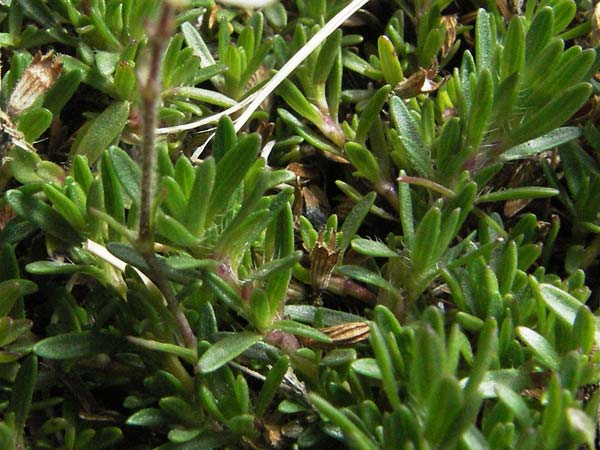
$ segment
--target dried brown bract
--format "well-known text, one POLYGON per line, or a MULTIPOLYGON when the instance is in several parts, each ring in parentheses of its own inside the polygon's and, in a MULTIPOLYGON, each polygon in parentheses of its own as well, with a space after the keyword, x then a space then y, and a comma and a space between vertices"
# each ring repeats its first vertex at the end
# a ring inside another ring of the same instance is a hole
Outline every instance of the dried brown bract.
POLYGON ((336 232, 331 232, 328 243, 323 243, 324 235, 324 231, 322 230, 310 256, 311 265, 310 270, 311 283, 314 289, 318 291, 327 288, 332 273, 337 263, 339 254, 336 249, 336 232))
POLYGON ((331 343, 325 343, 311 339, 303 339, 302 343, 308 347, 323 348, 345 347, 350 346, 367 339, 370 333, 370 329, 368 324, 364 322, 350 322, 318 329, 318 330, 330 337, 332 341, 331 343))
POLYGON ((436 90, 445 82, 448 77, 443 78, 441 81, 434 81, 434 78, 437 74, 437 62, 432 67, 428 69, 421 68, 405 80, 397 84, 394 90, 397 95, 403 98, 410 98, 422 94, 434 92, 436 90))
POLYGON ((7 112, 10 117, 15 117, 33 105, 39 96, 47 92, 49 88, 53 85, 60 74, 62 69, 62 63, 55 56, 54 52, 49 52, 43 55, 38 51, 33 60, 24 72, 10 96, 7 112))
POLYGON ((30 144, 25 139, 21 132, 17 130, 11 119, 7 114, 0 110, 0 161, 9 149, 15 145, 30 150, 34 150, 30 144))
POLYGON ((441 51, 442 58, 448 55, 455 43, 457 34, 456 29, 458 22, 457 16, 454 15, 441 16, 441 20, 446 30, 444 42, 442 46, 441 51))

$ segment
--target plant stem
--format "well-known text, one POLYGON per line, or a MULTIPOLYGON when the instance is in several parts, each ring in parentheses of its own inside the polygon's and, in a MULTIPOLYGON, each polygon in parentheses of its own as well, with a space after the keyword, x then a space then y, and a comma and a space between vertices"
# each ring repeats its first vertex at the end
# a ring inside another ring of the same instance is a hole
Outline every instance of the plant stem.
POLYGON ((197 340, 187 320, 176 299, 175 293, 171 285, 165 276, 154 252, 154 236, 153 209, 155 178, 157 155, 155 137, 155 131, 157 127, 157 110, 159 105, 161 88, 161 66, 162 54, 172 32, 174 20, 174 10, 169 1, 165 1, 162 6, 161 12, 157 22, 149 33, 149 52, 147 64, 147 72, 140 76, 140 88, 143 124, 142 141, 142 172, 140 222, 137 243, 138 250, 144 258, 150 269, 152 277, 165 298, 169 309, 174 316, 184 342, 188 348, 196 350, 197 340))

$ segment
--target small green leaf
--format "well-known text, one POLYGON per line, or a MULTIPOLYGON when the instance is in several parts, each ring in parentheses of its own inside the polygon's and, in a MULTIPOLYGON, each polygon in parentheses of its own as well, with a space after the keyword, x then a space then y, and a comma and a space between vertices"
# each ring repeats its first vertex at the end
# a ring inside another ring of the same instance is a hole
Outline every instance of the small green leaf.
POLYGON ((383 35, 378 38, 378 53, 382 72, 386 82, 392 86, 395 86, 399 83, 404 80, 404 74, 398 57, 391 41, 387 36, 383 35))
POLYGON ((22 132, 26 141, 32 142, 39 138, 50 126, 52 122, 52 114, 48 109, 42 108, 35 108, 37 109, 28 110, 19 117, 18 129, 22 132))
POLYGON ((110 353, 123 350, 123 339, 118 336, 104 333, 77 332, 75 333, 68 333, 46 338, 36 344, 33 349, 34 353, 43 358, 61 360, 89 357, 101 353, 110 353))
POLYGON ((238 332, 218 341, 209 348, 202 356, 199 361, 198 366, 199 371, 204 374, 212 372, 218 369, 238 356, 253 345, 262 340, 262 336, 256 333, 246 332, 238 332))
POLYGON ((136 412, 127 419, 126 424, 133 426, 156 427, 164 425, 168 423, 169 419, 166 413, 161 410, 157 408, 146 408, 140 410, 136 412))
POLYGON ((17 190, 10 190, 4 195, 7 201, 17 214, 56 238, 71 244, 79 243, 81 239, 78 234, 68 222, 57 212, 43 202, 32 196, 17 190))
POLYGON ((367 136, 375 121, 379 120, 379 115, 388 97, 391 87, 389 84, 379 89, 371 98, 361 113, 355 137, 356 142, 363 145, 366 141, 367 136))
POLYGON ((448 376, 444 376, 434 389, 435 390, 428 403, 427 416, 425 423, 425 434, 429 442, 433 446, 447 445, 459 436, 459 430, 452 429, 453 423, 460 412, 463 406, 464 401, 461 388, 458 382, 454 377, 448 376))
POLYGON ((530 425, 532 420, 529 409, 526 403, 520 395, 510 388, 500 383, 495 386, 498 397, 514 414, 517 420, 522 426, 527 427, 530 425))
POLYGON ((310 400, 322 416, 329 420, 339 427, 340 427, 345 436, 347 441, 352 443, 353 447, 358 450, 376 450, 380 447, 367 435, 351 420, 341 411, 322 398, 315 394, 308 394, 310 400))
POLYGON ((394 408, 398 408, 401 404, 399 394, 399 387, 396 380, 394 365, 392 358, 392 354, 389 350, 387 345, 385 336, 376 323, 372 322, 370 325, 370 339, 374 354, 381 373, 383 388, 389 401, 394 408))
POLYGON ((23 296, 31 294, 37 291, 37 285, 29 280, 21 279, 10 279, 12 280, 7 280, 0 283, 0 317, 6 316, 9 314, 17 300, 23 296))
POLYGON ((412 266, 417 273, 421 273, 428 268, 430 264, 435 263, 436 254, 434 250, 437 246, 440 233, 441 221, 441 213, 440 209, 436 207, 431 207, 419 224, 416 230, 413 244, 411 250, 411 254, 412 266))
POLYGON ((376 359, 372 358, 362 358, 353 362, 351 366, 353 370, 357 373, 366 377, 375 379, 382 380, 382 374, 376 359))
POLYGON ((216 168, 215 159, 209 157, 196 169, 196 173, 186 210, 185 224, 193 235, 199 236, 203 233, 205 226, 206 215, 208 211, 209 204, 215 180, 216 168))
POLYGON ((390 282, 379 275, 360 266, 350 265, 336 267, 336 272, 349 277, 380 288, 398 295, 398 289, 390 282))
POLYGON ((518 335, 537 358, 543 365, 551 370, 558 371, 559 367, 559 357, 556 351, 544 337, 530 328, 519 326, 516 330, 518 335))
POLYGON ((534 186, 529 187, 524 187, 504 189, 479 196, 476 200, 476 204, 482 203, 502 201, 509 201, 523 199, 527 199, 546 198, 558 195, 559 191, 556 189, 546 187, 534 186))
POLYGON ((339 50, 342 38, 342 34, 341 30, 332 33, 322 45, 315 66, 312 78, 312 81, 314 85, 324 84, 327 80, 336 59, 336 56, 339 50))
POLYGON ((475 153, 481 144, 487 129, 493 104, 493 84, 491 72, 485 67, 478 76, 474 94, 477 101, 473 102, 469 111, 468 119, 466 128, 465 143, 470 149, 471 153, 475 153))
POLYGON ((141 173, 138 166, 126 152, 115 146, 111 146, 107 152, 109 158, 115 171, 120 183, 124 190, 135 204, 139 205, 141 194, 141 173))
POLYGON ((513 16, 509 24, 504 43, 504 50, 502 54, 502 67, 501 71, 503 80, 515 73, 520 73, 523 68, 525 60, 525 28, 522 19, 518 16, 513 16))
POLYGON ((14 412, 16 425, 18 433, 22 433, 25 425, 27 421, 32 400, 34 388, 36 383, 38 367, 38 361, 36 355, 30 355, 22 361, 16 375, 9 404, 9 410, 14 412))
POLYGON ((400 255, 396 252, 390 249, 388 246, 381 242, 368 239, 358 238, 352 240, 352 249, 358 253, 374 257, 399 257, 400 255))
POLYGON ((359 228, 372 206, 376 198, 376 193, 372 192, 366 195, 357 203, 346 217, 341 228, 342 238, 337 250, 342 254, 346 251, 352 240, 358 231, 359 228))
POLYGON ((279 320, 274 322, 271 327, 274 330, 279 330, 283 331, 287 333, 296 335, 312 339, 316 341, 327 343, 331 343, 332 341, 330 337, 322 332, 310 326, 306 325, 290 320, 279 320))
POLYGON ((75 203, 64 194, 60 190, 49 184, 44 184, 42 189, 52 204, 55 210, 59 212, 62 217, 67 220, 72 227, 77 230, 84 231, 86 227, 86 222, 82 213, 75 203))
POLYGON ((486 69, 492 71, 492 61, 495 44, 495 40, 492 32, 491 19, 490 15, 483 9, 478 9, 477 16, 475 38, 477 68, 480 73, 486 69))
POLYGON ((276 362, 268 372, 262 387, 259 392, 258 397, 255 403, 255 412, 258 417, 262 416, 266 412, 267 408, 280 388, 281 383, 289 367, 289 359, 285 354, 276 362))
POLYGON ((530 276, 530 281, 535 294, 542 301, 546 304, 548 308, 556 314, 561 320, 570 325, 574 323, 578 312, 582 305, 581 301, 562 289, 547 283, 538 284, 534 277, 530 276))
POLYGON ((227 208, 233 193, 242 181, 247 172, 254 163, 259 150, 260 138, 256 133, 240 138, 236 146, 225 154, 216 166, 216 173, 215 182, 207 215, 207 220, 212 220, 216 214, 227 208))
POLYGON ((100 157, 102 153, 122 132, 127 122, 129 114, 129 102, 114 102, 106 108, 102 113, 92 120, 88 127, 84 128, 83 134, 78 137, 75 144, 71 150, 71 157, 78 155, 82 155, 87 157, 90 164, 92 164, 100 157))
POLYGON ((544 135, 530 140, 509 149, 502 153, 500 159, 504 161, 509 161, 529 158, 541 152, 573 140, 581 136, 581 129, 577 127, 562 127, 551 131, 544 135))
POLYGON ((285 80, 279 88, 277 92, 291 108, 303 117, 316 125, 323 123, 323 119, 317 108, 308 101, 308 100, 296 86, 295 84, 288 80, 285 80))
POLYGON ((368 149, 361 145, 353 142, 349 142, 344 146, 344 150, 353 166, 355 167, 356 171, 355 175, 362 177, 368 180, 376 186, 377 186, 381 183, 382 177, 381 171, 377 162, 373 154, 368 149))

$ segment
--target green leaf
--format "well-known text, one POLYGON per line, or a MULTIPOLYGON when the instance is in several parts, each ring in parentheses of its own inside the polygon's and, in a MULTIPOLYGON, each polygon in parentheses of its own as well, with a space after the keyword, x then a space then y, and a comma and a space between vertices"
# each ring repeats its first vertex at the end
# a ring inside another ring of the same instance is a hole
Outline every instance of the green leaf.
POLYGON ((531 351, 544 366, 551 370, 558 371, 559 369, 559 357, 556 351, 544 337, 530 328, 519 326, 516 330, 518 335, 531 351))
POLYGON ((279 320, 274 322, 270 327, 274 330, 280 330, 290 334, 301 336, 325 343, 331 343, 332 341, 330 337, 324 333, 310 326, 306 325, 290 320, 279 320))
POLYGON ((553 24, 554 20, 552 7, 546 6, 537 12, 528 30, 526 38, 526 64, 530 64, 537 56, 540 52, 549 42, 553 32, 553 24))
POLYGON ((44 107, 49 110, 54 116, 58 116, 64 107, 74 94, 83 79, 83 71, 79 69, 75 69, 69 71, 61 76, 48 91, 44 99, 44 107))
POLYGON ((9 404, 9 410, 14 412, 16 425, 18 433, 22 433, 28 418, 29 412, 31 406, 34 388, 36 383, 38 367, 37 357, 34 355, 30 355, 21 361, 19 369, 16 375, 9 404))
POLYGON ((42 189, 52 204, 55 210, 59 212, 62 217, 67 220, 72 227, 77 230, 84 231, 86 228, 86 222, 84 217, 77 205, 57 188, 49 184, 44 184, 42 189))
POLYGON ((336 425, 341 428, 342 431, 346 437, 347 442, 351 442, 353 447, 358 450, 378 450, 379 448, 377 444, 368 436, 361 431, 354 422, 349 419, 344 413, 317 395, 312 393, 308 394, 311 402, 322 416, 336 425))
POLYGON ((404 80, 404 74, 398 57, 391 41, 387 36, 383 35, 378 38, 378 53, 382 72, 386 82, 393 87, 404 80))
POLYGON ((79 235, 65 219, 48 205, 34 197, 18 190, 10 190, 5 194, 5 198, 16 214, 24 218, 44 231, 56 238, 71 244, 79 243, 81 239, 79 235))
POLYGON ((461 430, 452 429, 453 422, 460 412, 464 402, 461 388, 458 382, 454 377, 448 376, 444 376, 434 389, 435 390, 428 403, 427 414, 425 425, 425 434, 429 443, 433 446, 448 445, 453 441, 452 438, 457 438, 461 430))
POLYGON ((476 200, 476 204, 482 203, 502 201, 509 201, 521 199, 527 199, 546 198, 558 195, 559 191, 556 189, 546 187, 532 186, 530 187, 509 188, 479 196, 476 200))
POLYGON ((12 280, 7 280, 0 283, 0 317, 6 316, 9 314, 17 300, 21 298, 22 296, 31 294, 37 291, 37 285, 29 280, 21 279, 10 279, 12 280))
POLYGON ((267 408, 280 388, 281 383, 289 367, 289 358, 284 354, 271 368, 267 373, 266 378, 259 392, 258 397, 255 403, 255 412, 258 418, 260 417, 266 412, 267 408))
POLYGON ((215 274, 207 272, 206 277, 207 282, 215 293, 217 297, 238 314, 245 316, 246 312, 246 304, 234 290, 222 278, 215 274))
POLYGON ((190 47, 194 50, 194 55, 200 58, 201 63, 201 67, 206 67, 215 64, 215 61, 210 50, 208 48, 200 34, 190 22, 185 22, 181 25, 181 29, 187 44, 190 47))
POLYGON ((596 423, 590 416, 580 409, 572 408, 568 408, 566 411, 566 417, 572 432, 575 431, 578 435, 583 437, 590 449, 595 445, 596 437, 596 423))
POLYGON ((170 242, 176 245, 184 247, 195 247, 201 244, 201 240, 195 236, 180 222, 176 219, 161 212, 156 217, 156 232, 161 236, 165 238, 170 242))
POLYGON ((431 164, 425 143, 421 134, 420 125, 412 115, 401 98, 394 95, 390 102, 390 107, 391 117, 400 139, 407 153, 410 162, 419 173, 425 176, 429 175, 431 170, 431 164))
POLYGON ((90 357, 99 353, 112 353, 116 351, 123 351, 124 340, 118 336, 105 333, 79 332, 68 333, 46 338, 36 344, 33 348, 34 353, 43 358, 61 360, 90 357))
POLYGON ((233 106, 237 104, 235 100, 225 95, 215 91, 191 86, 183 86, 181 87, 171 88, 163 93, 164 98, 180 98, 189 99, 208 104, 219 106, 226 108, 233 106))
POLYGON ((527 427, 531 424, 532 420, 529 409, 526 403, 520 395, 510 388, 500 383, 495 386, 498 397, 513 413, 518 421, 522 426, 527 427))
POLYGON ((521 125, 510 133, 508 141, 509 145, 516 145, 547 133, 559 127, 565 122, 586 102, 590 95, 591 91, 591 85, 587 83, 578 83, 564 90, 554 97, 543 107, 533 112, 525 118, 521 125))
POLYGON ((87 157, 90 164, 92 164, 100 157, 102 153, 121 133, 128 121, 130 102, 123 101, 113 103, 107 107, 104 111, 91 121, 88 127, 83 129, 83 134, 79 135, 71 151, 71 157, 78 155, 82 155, 87 157))
POLYGON ((336 59, 336 56, 340 48, 342 38, 342 34, 341 30, 337 30, 332 33, 322 45, 317 59, 312 76, 312 81, 314 85, 324 84, 327 80, 336 59))
POLYGON ((502 54, 502 63, 501 74, 503 80, 515 73, 519 73, 522 71, 525 61, 525 28, 522 19, 518 16, 513 16, 509 24, 504 43, 504 50, 502 54))
POLYGON ((411 250, 411 256, 412 266, 416 273, 420 273, 427 269, 431 264, 436 262, 434 260, 437 256, 434 250, 437 246, 440 233, 441 219, 441 212, 439 208, 433 207, 428 211, 419 224, 416 230, 413 244, 411 250))
POLYGON ((365 321, 364 317, 342 311, 308 305, 286 305, 284 309, 285 316, 295 320, 313 324, 317 315, 318 315, 324 326, 330 326, 337 325, 349 322, 365 321))
POLYGON ((475 35, 476 54, 477 68, 479 73, 486 69, 490 71, 492 70, 492 62, 495 43, 495 38, 492 33, 491 18, 489 14, 483 9, 479 9, 477 13, 477 17, 475 35))
POLYGON ((504 151, 499 158, 504 161, 509 161, 529 158, 545 150, 547 150, 575 139, 581 136, 582 132, 579 127, 561 127, 553 130, 542 136, 535 138, 504 151))
POLYGON ((109 158, 115 171, 119 181, 124 190, 135 204, 139 206, 141 197, 141 173, 138 166, 126 152, 115 146, 111 146, 107 152, 109 158))
POLYGON ((376 121, 379 120, 379 116, 391 90, 391 85, 386 85, 381 88, 372 96, 363 110, 360 116, 355 138, 356 142, 363 145, 366 141, 368 133, 376 121))
POLYGON ((380 288, 398 295, 398 289, 391 283, 379 275, 367 269, 360 266, 350 265, 336 267, 336 272, 349 277, 380 288))
POLYGON ((260 334, 248 332, 238 332, 218 341, 210 347, 202 356, 199 361, 198 366, 199 371, 204 374, 212 372, 218 369, 230 361, 234 359, 246 350, 263 339, 260 334))
POLYGON ((538 283, 533 276, 530 276, 531 285, 537 298, 544 302, 550 310, 556 314, 561 320, 570 325, 574 324, 578 311, 582 305, 581 301, 562 289, 550 284, 545 283, 539 284, 538 283))
POLYGON ((239 186, 247 172, 254 163, 258 154, 260 143, 260 138, 256 133, 240 138, 236 146, 225 154, 216 166, 216 176, 209 208, 207 215, 207 220, 212 220, 216 214, 227 208, 233 193, 239 186))
POLYGON ((111 427, 106 427, 102 428, 96 432, 90 442, 85 446, 86 450, 102 450, 112 448, 114 448, 114 445, 123 438, 123 434, 120 428, 115 426, 111 427))
POLYGON ((196 169, 196 173, 186 210, 185 224, 193 235, 199 236, 203 234, 205 226, 206 217, 215 180, 216 172, 215 158, 209 157, 196 169))
POLYGON ((322 123, 323 119, 317 108, 308 101, 308 100, 296 86, 295 84, 288 80, 285 80, 279 88, 277 92, 293 110, 311 122, 317 125, 322 123))
POLYGON ((195 351, 178 345, 160 342, 153 340, 140 338, 132 336, 126 338, 129 343, 147 350, 173 354, 192 364, 194 364, 197 360, 196 353, 195 351))
POLYGON ((357 252, 368 256, 377 257, 399 257, 400 255, 396 252, 391 249, 385 244, 381 242, 373 240, 360 238, 355 238, 357 239, 352 240, 352 249, 357 252))
POLYGON ((346 217, 341 228, 342 238, 337 249, 342 255, 347 249, 373 204, 376 198, 376 193, 371 192, 365 196, 357 203, 346 217))
POLYGON ((166 413, 161 410, 157 408, 146 408, 138 411, 133 414, 127 419, 126 424, 133 426, 156 427, 164 425, 168 423, 169 419, 166 413))
POLYGON ((48 109, 42 108, 37 108, 24 112, 19 118, 18 128, 23 134, 26 141, 32 142, 39 138, 50 126, 52 122, 52 114, 48 109))
POLYGON ((373 154, 368 149, 361 145, 353 142, 349 142, 344 145, 344 150, 352 164, 356 169, 355 175, 362 177, 368 180, 376 186, 377 186, 381 183, 382 177, 381 171, 377 162, 373 154))
POLYGON ((386 343, 386 339, 383 333, 375 322, 370 323, 370 339, 374 354, 382 376, 383 388, 389 401, 394 408, 398 408, 401 404, 399 394, 399 387, 397 383, 394 368, 394 364, 392 360, 392 353, 390 352, 386 343))
POLYGON ((473 102, 469 111, 468 119, 466 128, 465 143, 470 149, 471 153, 475 153, 481 144, 487 129, 493 104, 493 84, 491 72, 485 67, 478 76, 474 94, 474 98, 478 100, 473 102))
POLYGON ((575 319, 573 327, 573 333, 572 337, 574 346, 581 348, 584 354, 588 354, 592 349, 594 344, 597 326, 597 322, 596 317, 587 306, 581 305, 575 319))
POLYGON ((292 114, 282 108, 278 108, 277 111, 282 120, 291 128, 294 130, 297 135, 301 137, 309 143, 319 149, 335 154, 341 154, 340 149, 332 145, 328 142, 324 140, 314 132, 306 126, 292 114))
POLYGON ((362 358, 355 361, 351 364, 352 369, 357 373, 366 377, 375 379, 382 380, 382 374, 376 359, 372 358, 362 358))
POLYGON ((248 278, 251 280, 263 280, 268 279, 272 276, 292 268, 296 263, 300 261, 303 255, 302 251, 295 251, 293 254, 284 257, 276 259, 268 263, 261 266, 250 273, 248 278))

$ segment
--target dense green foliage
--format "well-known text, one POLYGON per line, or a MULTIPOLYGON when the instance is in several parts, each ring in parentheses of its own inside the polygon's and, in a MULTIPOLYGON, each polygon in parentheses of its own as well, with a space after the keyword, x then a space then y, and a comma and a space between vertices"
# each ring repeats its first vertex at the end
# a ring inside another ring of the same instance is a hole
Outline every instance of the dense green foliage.
POLYGON ((597 81, 600 10, 585 0, 454 2, 447 0, 372 0, 334 31, 262 103, 246 125, 239 114, 300 49, 349 3, 344 0, 280 1, 256 12, 218 4, 210 0, 10 0, 0 2, 0 42, 3 66, 0 105, 10 115, 11 95, 38 50, 52 49, 63 66, 59 77, 30 107, 10 117, 28 145, 9 145, 0 170, 0 413, 0 449, 297 449, 344 448, 365 450, 430 449, 594 449, 600 401, 598 282, 600 243, 600 113, 597 81), (229 107, 230 115, 211 117, 229 107), (185 125, 206 119, 200 128, 185 125))

